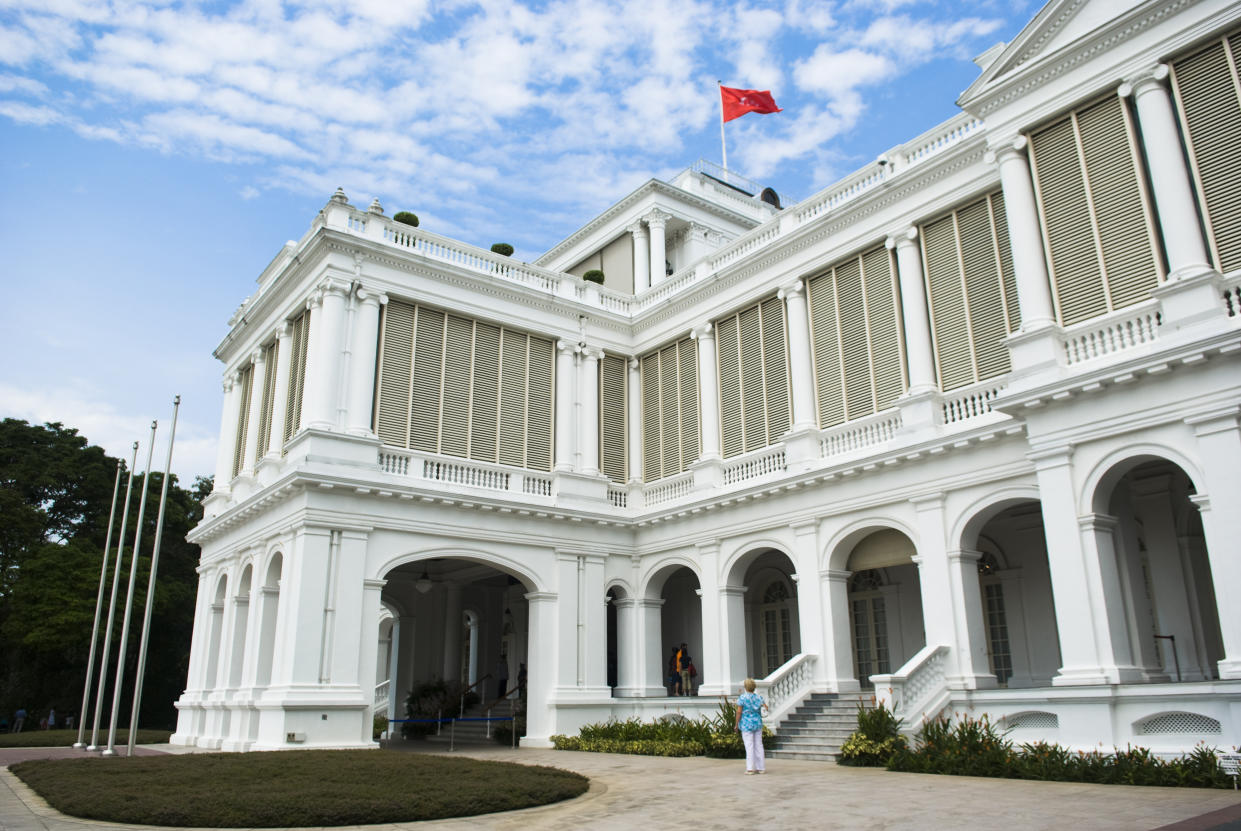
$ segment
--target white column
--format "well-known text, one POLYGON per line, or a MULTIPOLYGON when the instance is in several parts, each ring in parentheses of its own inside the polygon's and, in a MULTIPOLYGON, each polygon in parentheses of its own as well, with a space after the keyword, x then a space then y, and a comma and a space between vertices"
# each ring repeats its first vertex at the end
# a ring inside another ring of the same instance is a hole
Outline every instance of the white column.
POLYGON ((821 595, 823 599, 824 654, 823 661, 825 665, 826 679, 830 689, 839 693, 852 692, 860 689, 860 682, 855 678, 853 662, 853 645, 851 637, 851 613, 848 596, 848 584, 852 572, 840 570, 826 569, 819 572, 821 595))
POLYGON ((1055 323, 1051 296, 1048 267, 1045 259, 1030 169, 1024 151, 1028 141, 1024 135, 992 147, 991 154, 998 161, 1022 322, 1022 332, 1043 328, 1055 323))
POLYGON ((1201 459, 1203 484, 1198 495, 1192 497, 1201 515, 1211 573, 1217 604, 1224 655, 1218 666, 1220 679, 1241 679, 1241 605, 1231 595, 1241 584, 1241 557, 1237 556, 1237 542, 1241 537, 1241 512, 1235 509, 1241 501, 1241 415, 1235 406, 1190 421, 1196 435, 1201 459))
POLYGON ((705 323, 691 330, 691 338, 697 341, 697 361, 701 433, 702 437, 701 459, 720 459, 721 452, 718 382, 715 335, 711 323, 705 323))
POLYGON ((794 577, 797 595, 798 627, 801 653, 818 655, 818 660, 812 668, 816 689, 826 690, 826 652, 823 641, 824 636, 822 598, 817 574, 818 552, 818 520, 811 520, 792 525, 794 540, 793 558, 797 571, 794 577))
POLYGON ((634 294, 639 294, 651 286, 651 259, 648 232, 639 220, 626 228, 632 236, 633 248, 634 278, 634 294))
POLYGON ((339 392, 340 360, 344 344, 346 297, 349 287, 345 282, 329 278, 322 285, 322 298, 317 323, 312 313, 312 343, 309 349, 306 377, 308 412, 307 425, 313 429, 332 430, 337 426, 335 404, 339 392))
POLYGON ((272 412, 272 426, 269 432, 269 442, 265 452, 268 457, 279 458, 282 452, 287 411, 289 382, 290 382, 292 343, 290 324, 286 321, 280 324, 276 332, 277 343, 275 385, 272 412))
POLYGON ((998 679, 991 673, 987 651, 987 637, 978 567, 982 554, 976 551, 954 550, 947 553, 949 579, 952 592, 952 602, 954 610, 954 647, 958 653, 958 670, 967 688, 976 689, 995 688, 998 679))
MULTIPOLYGON (((349 624, 357 623, 349 627, 359 635, 358 650, 353 656, 356 663, 358 683, 368 707, 363 714, 360 739, 364 742, 371 742, 373 733, 374 695, 377 684, 376 675, 379 659, 379 646, 376 630, 380 615, 382 590, 387 580, 362 580, 360 614, 349 624)), ((388 694, 395 695, 390 686, 388 694)), ((347 616, 341 616, 344 623, 347 616)))
POLYGON ((640 655, 638 659, 640 671, 638 682, 641 695, 645 697, 662 697, 667 695, 667 688, 664 682, 667 676, 666 665, 668 655, 662 642, 662 608, 666 601, 662 599, 642 598, 636 601, 637 607, 640 655))
POLYGON ((295 531, 291 552, 284 562, 281 581, 282 587, 277 626, 277 654, 273 657, 272 686, 296 685, 318 686, 322 680, 320 675, 326 624, 325 599, 328 595, 332 547, 332 531, 325 527, 303 526, 295 531), (281 638, 296 636, 296 648, 281 648, 281 638))
POLYGON ((548 738, 556 732, 554 712, 549 703, 552 697, 557 660, 556 641, 557 594, 552 592, 531 592, 524 595, 528 604, 529 641, 530 646, 527 663, 527 719, 526 736, 521 739, 524 747, 550 747, 548 738))
POLYGON ((665 238, 666 224, 672 215, 658 209, 653 209, 643 217, 647 223, 650 234, 650 278, 653 285, 666 280, 666 243, 665 238))
POLYGON ((905 338, 906 355, 909 369, 909 395, 936 390, 935 374, 932 357, 933 351, 923 270, 917 228, 911 227, 887 238, 886 245, 889 249, 895 249, 896 254, 905 338))
POLYGON ((629 482, 641 482, 644 474, 643 455, 643 417, 640 363, 635 357, 627 361, 627 416, 628 476, 629 482))
POLYGON ((461 633, 463 625, 461 598, 461 585, 450 582, 444 582, 444 637, 442 661, 442 678, 449 682, 459 680, 461 660, 461 633))
POLYGON ((596 476, 600 474, 599 465, 599 428, 600 424, 599 401, 599 362, 603 355, 602 350, 594 347, 586 347, 581 352, 579 371, 580 409, 578 417, 580 466, 583 473, 596 476))
POLYGON ((555 471, 571 471, 574 467, 574 442, 576 430, 573 421, 575 405, 575 369, 577 344, 562 340, 557 342, 555 393, 555 471))
POLYGON ((320 370, 324 360, 320 355, 323 345, 322 331, 325 326, 323 308, 323 291, 315 291, 306 302, 307 317, 305 322, 307 327, 300 422, 293 429, 294 436, 302 428, 313 426, 314 415, 319 409, 317 402, 320 391, 327 383, 320 370))
POLYGON ((225 378, 222 389, 223 399, 220 434, 217 450, 216 470, 213 488, 213 493, 227 493, 231 479, 240 404, 238 400, 240 390, 239 375, 234 373, 225 378))
POLYGON ((777 296, 785 302, 788 328, 788 342, 790 369, 792 416, 792 431, 817 428, 817 418, 814 405, 814 385, 811 356, 811 348, 808 315, 804 284, 800 279, 781 288, 777 296))
MULTIPOLYGON (((735 694, 740 683, 749 675, 750 669, 747 660, 747 648, 745 610, 745 595, 748 587, 739 585, 724 585, 717 588, 719 622, 718 629, 720 668, 712 680, 718 685, 712 688, 713 694, 735 694)), ((704 630, 704 643, 708 634, 704 630)))
POLYGON ((244 457, 241 463, 241 474, 249 476, 253 474, 257 459, 262 457, 263 451, 258 447, 262 416, 262 404, 265 393, 266 369, 266 357, 262 348, 255 350, 251 355, 251 392, 248 413, 247 432, 244 457))
POLYGON ((614 692, 617 697, 639 697, 642 693, 639 683, 641 675, 639 617, 636 600, 629 596, 611 601, 616 608, 617 655, 617 685, 614 692))
MULTIPOLYGON (((947 679, 949 687, 972 689, 978 685, 971 672, 970 646, 963 602, 960 574, 962 563, 960 556, 951 562, 946 548, 943 493, 912 500, 916 510, 918 533, 918 552, 913 561, 917 563, 926 646, 946 645, 952 648, 947 679)), ((973 596, 978 598, 977 579, 975 574, 973 596)))
POLYGON ((1181 141, 1169 91, 1165 85, 1170 70, 1163 64, 1156 64, 1123 83, 1119 90, 1121 97, 1134 96, 1157 213, 1169 261, 1169 280, 1209 270, 1209 260, 1202 236, 1191 180, 1181 149, 1181 141))
POLYGON ((372 426, 373 416, 372 409, 374 394, 380 309, 388 300, 387 296, 360 286, 357 291, 358 302, 351 341, 351 361, 347 379, 348 389, 346 425, 349 435, 364 436, 373 435, 372 426))

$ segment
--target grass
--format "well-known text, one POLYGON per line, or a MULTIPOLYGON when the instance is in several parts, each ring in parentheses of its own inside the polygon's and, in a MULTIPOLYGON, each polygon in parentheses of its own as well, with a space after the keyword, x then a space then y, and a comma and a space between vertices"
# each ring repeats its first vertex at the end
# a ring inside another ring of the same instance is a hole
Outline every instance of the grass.
POLYGON ((307 750, 240 754, 197 754, 100 760, 95 758, 26 761, 9 769, 59 812, 82 818, 122 823, 215 828, 327 826, 404 822, 475 815, 532 807, 575 797, 588 790, 587 778, 558 769, 470 759, 372 750, 307 750))
MULTIPOLYGON (((36 728, 18 733, 0 733, 0 748, 37 747, 71 747, 77 740, 78 730, 40 730, 36 728)), ((155 744, 168 743, 172 731, 160 730, 138 729, 137 744, 155 744)), ((118 729, 115 741, 116 746, 125 746, 128 742, 128 729, 118 729)), ((99 742, 104 746, 107 742, 107 728, 102 726, 99 733, 99 742)), ((91 737, 89 726, 84 735, 84 741, 89 744, 91 737)))

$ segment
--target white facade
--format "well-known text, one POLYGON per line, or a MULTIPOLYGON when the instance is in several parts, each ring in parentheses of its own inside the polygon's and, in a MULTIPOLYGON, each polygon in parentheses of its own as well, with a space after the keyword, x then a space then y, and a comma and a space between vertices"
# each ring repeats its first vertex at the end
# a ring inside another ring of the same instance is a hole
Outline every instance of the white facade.
POLYGON ((980 57, 981 77, 958 101, 965 112, 807 200, 781 210, 699 169, 641 187, 530 266, 388 220, 377 200, 364 212, 336 193, 301 240, 280 251, 215 353, 226 366, 217 486, 193 539, 204 549, 189 675, 174 743, 230 749, 370 746, 372 712, 396 712, 413 684, 439 677, 481 683, 490 700, 496 662, 528 670, 527 746, 612 716, 709 711, 746 676, 764 677, 778 718, 812 692, 875 694, 894 703, 910 725, 944 710, 991 714, 1019 741, 1041 738, 1080 748, 1133 743, 1169 752, 1241 738, 1241 419, 1241 7, 1219 0, 1117 3, 1053 0, 1011 44, 980 57), (668 648, 686 641, 700 673, 696 697, 666 697, 668 648), (589 267, 606 271, 602 287, 578 278, 589 267))

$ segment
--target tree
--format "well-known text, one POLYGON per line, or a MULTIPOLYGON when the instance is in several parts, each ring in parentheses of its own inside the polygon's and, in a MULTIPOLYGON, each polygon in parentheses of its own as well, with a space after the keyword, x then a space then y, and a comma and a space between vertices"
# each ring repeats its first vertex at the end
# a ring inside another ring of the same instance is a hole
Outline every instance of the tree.
MULTIPOLYGON (((0 712, 11 712, 20 706, 39 713, 52 706, 62 715, 79 710, 117 461, 60 423, 36 426, 8 418, 0 426, 0 550, 4 572, 0 598, 0 712)), ((184 687, 197 584, 198 548, 184 539, 202 516, 201 499, 210 492, 211 480, 198 478, 192 491, 177 486, 175 476, 169 484, 141 715, 143 726, 170 726, 176 717, 172 703, 184 687)), ((140 543, 121 712, 122 723, 127 726, 163 474, 152 472, 140 543)), ((129 519, 123 542, 123 559, 113 633, 113 652, 118 646, 143 477, 135 476, 129 519)), ((105 590, 105 614, 117 550, 125 489, 123 478, 105 590)), ((117 662, 113 653, 106 683, 111 686, 117 662)), ((104 723, 109 715, 111 689, 105 691, 104 723)))

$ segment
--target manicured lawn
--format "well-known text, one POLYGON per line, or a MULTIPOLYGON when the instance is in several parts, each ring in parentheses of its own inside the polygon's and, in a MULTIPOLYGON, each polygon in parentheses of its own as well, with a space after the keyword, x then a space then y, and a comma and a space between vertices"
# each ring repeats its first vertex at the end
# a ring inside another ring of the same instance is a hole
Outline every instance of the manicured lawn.
POLYGON ((197 754, 107 759, 36 760, 15 764, 9 769, 60 812, 78 817, 124 823, 225 828, 356 825, 459 817, 538 806, 578 796, 588 789, 588 780, 578 774, 550 768, 450 757, 381 751, 321 751, 309 750, 238 754, 197 754))
MULTIPOLYGON (((19 733, 0 733, 0 748, 23 747, 71 747, 77 740, 77 728, 73 730, 24 730, 19 733)), ((137 744, 156 744, 167 743, 172 731, 138 729, 137 744)), ((115 741, 116 747, 125 747, 128 742, 128 729, 118 729, 115 741)), ((99 733, 99 741, 102 746, 107 744, 107 730, 104 726, 99 733)), ((89 744, 91 736, 89 726, 84 735, 84 741, 89 744)))

